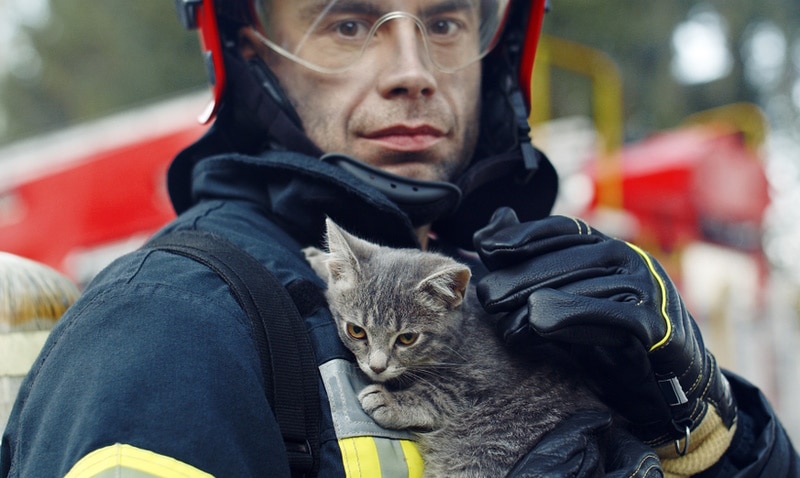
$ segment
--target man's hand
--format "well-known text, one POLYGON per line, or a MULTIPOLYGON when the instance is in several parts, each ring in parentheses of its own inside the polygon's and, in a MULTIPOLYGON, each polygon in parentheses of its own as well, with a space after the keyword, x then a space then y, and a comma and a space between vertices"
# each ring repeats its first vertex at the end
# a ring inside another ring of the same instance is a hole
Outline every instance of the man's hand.
POLYGON ((507 477, 512 478, 561 478, 597 476, 639 478, 664 478, 658 457, 653 450, 620 428, 611 427, 611 416, 605 412, 590 410, 582 410, 558 424, 554 429, 549 432, 523 457, 519 460, 507 477))
POLYGON ((490 273, 479 282, 477 289, 479 299, 488 312, 504 314, 497 327, 509 346, 529 348, 545 341, 553 341, 569 349, 599 390, 604 401, 631 422, 635 434, 649 445, 656 447, 685 437, 699 425, 712 406, 729 430, 736 418, 736 408, 726 380, 722 375, 713 356, 706 350, 696 324, 687 311, 675 287, 656 261, 636 246, 605 236, 578 219, 554 216, 538 221, 520 224, 511 209, 499 209, 489 225, 475 234, 475 246, 490 273))

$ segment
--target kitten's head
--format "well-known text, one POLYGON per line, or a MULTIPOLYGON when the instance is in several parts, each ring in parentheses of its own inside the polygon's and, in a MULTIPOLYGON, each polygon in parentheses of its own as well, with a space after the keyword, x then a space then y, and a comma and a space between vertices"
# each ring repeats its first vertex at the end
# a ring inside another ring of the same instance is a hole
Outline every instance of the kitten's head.
POLYGON ((327 224, 328 253, 310 249, 306 250, 306 256, 317 273, 328 283, 326 295, 341 339, 354 354, 360 367, 372 380, 381 382, 397 378, 408 371, 411 375, 434 367, 451 365, 457 343, 462 316, 460 308, 470 279, 470 271, 468 267, 442 255, 410 249, 394 249, 382 247, 350 235, 328 219, 327 224))

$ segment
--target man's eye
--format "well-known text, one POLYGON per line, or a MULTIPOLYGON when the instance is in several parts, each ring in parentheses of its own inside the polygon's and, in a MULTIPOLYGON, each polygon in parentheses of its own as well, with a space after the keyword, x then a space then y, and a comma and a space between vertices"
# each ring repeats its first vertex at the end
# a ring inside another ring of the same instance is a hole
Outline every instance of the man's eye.
POLYGON ((438 19, 429 23, 428 30, 429 34, 439 36, 447 36, 455 34, 458 31, 459 25, 454 21, 446 19, 438 19))
POLYGON ((368 26, 364 22, 353 20, 347 20, 336 23, 335 30, 340 36, 350 39, 360 39, 366 37, 369 30, 368 26))

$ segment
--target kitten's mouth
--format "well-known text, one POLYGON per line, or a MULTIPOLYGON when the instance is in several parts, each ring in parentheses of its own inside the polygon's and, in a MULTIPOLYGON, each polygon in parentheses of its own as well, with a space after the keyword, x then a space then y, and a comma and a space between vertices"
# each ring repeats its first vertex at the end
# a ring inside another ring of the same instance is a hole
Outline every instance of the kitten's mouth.
POLYGON ((411 369, 405 368, 393 368, 390 370, 386 370, 378 374, 368 368, 361 367, 359 363, 362 372, 366 374, 369 379, 374 382, 383 384, 388 390, 401 390, 409 387, 420 379, 411 369))
POLYGON ((367 371, 362 369, 362 372, 373 382, 378 383, 385 384, 397 379, 396 375, 388 372, 384 372, 377 374, 371 371, 367 371))
POLYGON ((400 390, 407 388, 412 385, 415 381, 413 377, 409 374, 404 373, 398 376, 388 379, 383 382, 384 386, 391 391, 395 391, 400 390))

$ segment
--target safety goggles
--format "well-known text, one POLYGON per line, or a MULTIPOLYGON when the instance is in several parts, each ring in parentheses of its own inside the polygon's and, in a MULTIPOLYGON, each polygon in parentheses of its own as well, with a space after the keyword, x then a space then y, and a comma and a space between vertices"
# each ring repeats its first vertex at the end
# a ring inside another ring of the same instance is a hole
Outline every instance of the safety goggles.
POLYGON ((260 25, 255 29, 261 41, 275 52, 308 68, 323 73, 339 73, 355 67, 366 54, 390 54, 392 46, 406 44, 409 38, 417 39, 415 45, 425 53, 434 67, 445 72, 454 72, 470 65, 484 57, 497 44, 511 0, 257 0, 256 4, 260 25))

